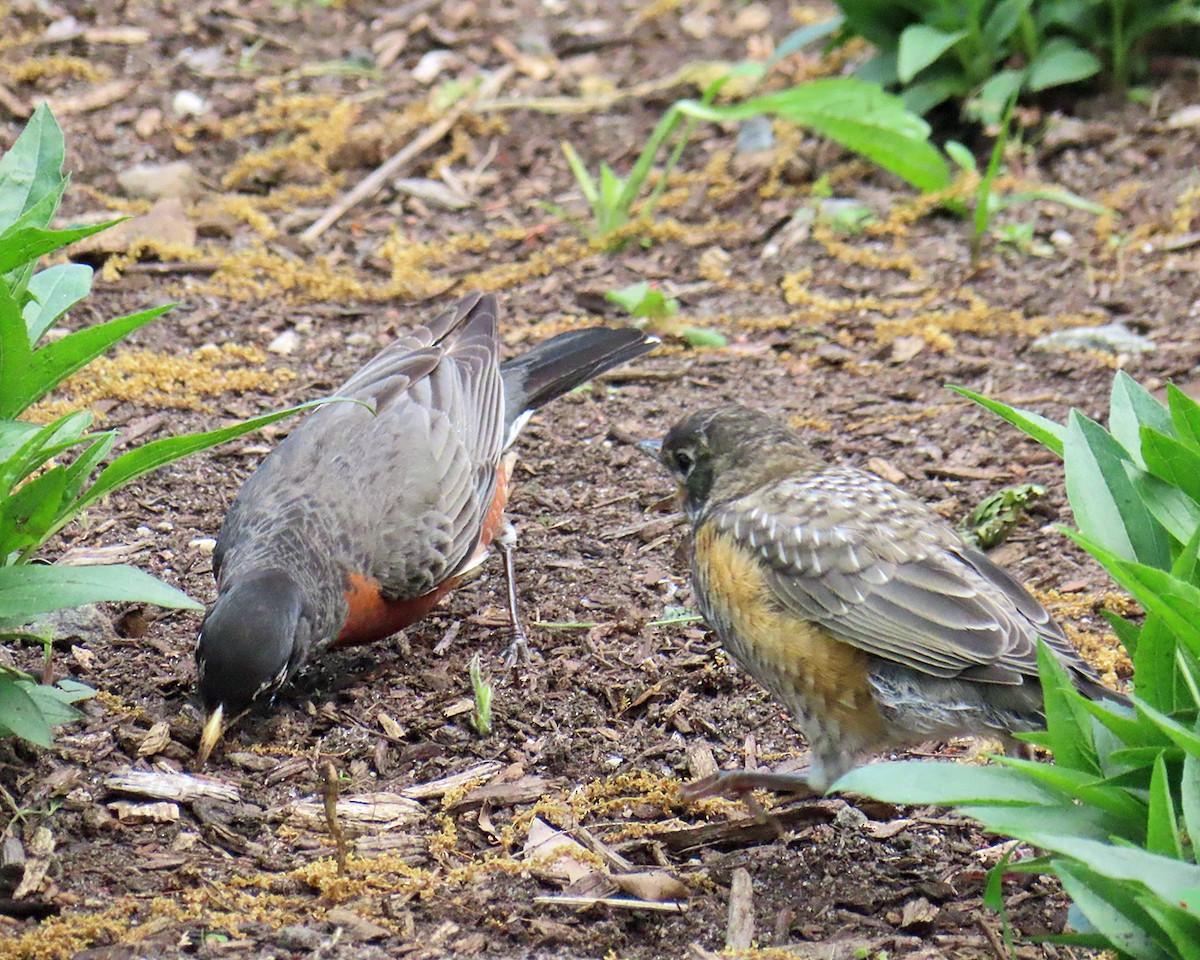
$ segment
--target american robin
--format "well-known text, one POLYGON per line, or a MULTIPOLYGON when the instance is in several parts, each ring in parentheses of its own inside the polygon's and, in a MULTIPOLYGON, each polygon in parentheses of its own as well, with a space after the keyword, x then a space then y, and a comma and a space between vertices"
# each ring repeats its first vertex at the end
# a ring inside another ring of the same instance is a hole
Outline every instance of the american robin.
POLYGON ((724 772, 689 785, 690 796, 758 788, 820 792, 871 754, 954 735, 995 736, 1016 749, 1012 734, 1043 727, 1043 700, 1037 672, 1037 639, 1043 638, 1085 697, 1122 702, 1126 699, 1103 685, 1048 613, 1010 574, 964 542, 945 520, 894 484, 854 467, 823 463, 795 432, 763 413, 737 405, 696 412, 676 425, 657 448, 657 456, 680 485, 685 513, 692 524, 694 588, 702 615, 737 662, 788 709, 809 743, 811 759, 806 775, 724 772))
POLYGON ((199 692, 207 713, 198 758, 202 764, 230 721, 259 699, 268 698, 313 655, 332 647, 382 639, 423 618, 471 570, 481 563, 493 541, 505 548, 515 652, 525 644, 515 612, 510 543, 499 542, 513 459, 504 454, 535 409, 600 373, 649 351, 658 341, 632 329, 595 328, 562 333, 514 359, 501 363, 497 302, 492 295, 471 294, 428 324, 396 339, 344 384, 336 396, 359 402, 328 402, 309 415, 260 465, 238 493, 223 524, 213 557, 219 595, 201 625, 196 650, 199 692))

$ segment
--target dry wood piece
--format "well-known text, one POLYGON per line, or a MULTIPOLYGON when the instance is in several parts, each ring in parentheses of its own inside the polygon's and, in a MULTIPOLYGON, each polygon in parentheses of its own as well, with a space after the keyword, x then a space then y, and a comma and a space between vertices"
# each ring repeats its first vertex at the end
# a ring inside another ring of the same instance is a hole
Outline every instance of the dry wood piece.
MULTIPOLYGON (((389 793, 377 793, 340 797, 336 804, 336 817, 344 828, 362 829, 368 826, 384 831, 416 821, 424 816, 424 810, 420 803, 399 794, 389 793)), ((296 825, 314 829, 326 829, 328 824, 324 797, 297 802, 285 811, 296 825)))
POLYGON ((128 801, 116 801, 106 805, 114 812, 122 823, 170 823, 179 821, 180 813, 178 804, 167 801, 162 801, 150 803, 135 803, 128 801))
POLYGON ((484 761, 462 771, 431 781, 405 788, 401 791, 401 795, 415 801, 440 797, 451 791, 477 780, 492 778, 503 766, 499 761, 484 761))
POLYGON ((346 874, 346 864, 348 853, 348 846, 345 832, 338 817, 338 803, 339 787, 338 776, 335 766, 330 760, 323 765, 323 804, 327 827, 336 844, 337 854, 337 875, 343 878, 346 874))
POLYGON ((103 781, 103 786, 112 792, 181 803, 189 803, 202 799, 236 802, 240 801, 240 793, 235 785, 209 778, 185 773, 154 771, 138 771, 130 769, 111 775, 103 781))
POLYGON ((556 895, 534 897, 534 903, 584 908, 595 906, 603 906, 668 913, 682 914, 687 912, 688 904, 673 901, 658 902, 622 897, 604 897, 556 895))
POLYGON ((417 156, 444 137, 450 131, 461 116, 480 102, 493 99, 513 72, 513 67, 507 64, 489 75, 472 95, 463 98, 439 120, 431 125, 348 192, 334 202, 299 238, 304 244, 311 244, 343 215, 359 203, 373 195, 417 156))
POLYGON ((739 848, 777 840, 779 828, 801 828, 820 823, 828 823, 834 820, 836 812, 832 807, 808 801, 780 810, 772 810, 764 818, 748 818, 736 821, 668 831, 652 835, 654 840, 663 844, 672 852, 683 853, 706 847, 739 848))
POLYGON ((749 872, 743 868, 737 868, 732 873, 729 899, 726 941, 726 949, 730 951, 747 950, 752 946, 755 930, 752 881, 749 872))

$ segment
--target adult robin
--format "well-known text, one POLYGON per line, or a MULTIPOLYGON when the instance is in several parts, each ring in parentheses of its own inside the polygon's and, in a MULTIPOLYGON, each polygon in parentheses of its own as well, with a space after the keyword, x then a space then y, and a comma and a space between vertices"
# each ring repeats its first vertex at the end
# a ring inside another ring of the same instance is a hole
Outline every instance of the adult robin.
POLYGON ((692 576, 701 613, 735 660, 788 709, 809 743, 811 758, 807 773, 722 772, 687 786, 691 797, 759 788, 819 793, 868 756, 889 749, 959 735, 995 736, 1016 750, 1012 734, 1044 727, 1043 700, 1036 667, 1039 636, 1066 669, 1078 690, 1089 698, 1125 702, 1125 698, 1104 686, 1049 614, 1008 572, 965 543, 945 520, 897 486, 861 469, 822 462, 795 432, 761 412, 736 405, 703 410, 678 423, 660 444, 647 444, 679 484, 693 539, 692 576))
POLYGON ((269 699, 309 658, 329 648, 382 639, 425 617, 446 593, 482 562, 494 540, 504 548, 515 653, 525 651, 512 582, 511 542, 500 536, 513 459, 504 454, 535 409, 604 371, 649 351, 658 341, 632 329, 595 328, 562 333, 514 359, 501 363, 497 302, 492 295, 471 294, 428 324, 398 338, 349 379, 336 394, 353 402, 330 402, 309 415, 260 465, 238 493, 223 524, 212 559, 219 593, 203 622, 196 647, 199 692, 207 714, 197 759, 203 763, 229 722, 258 700, 269 699))

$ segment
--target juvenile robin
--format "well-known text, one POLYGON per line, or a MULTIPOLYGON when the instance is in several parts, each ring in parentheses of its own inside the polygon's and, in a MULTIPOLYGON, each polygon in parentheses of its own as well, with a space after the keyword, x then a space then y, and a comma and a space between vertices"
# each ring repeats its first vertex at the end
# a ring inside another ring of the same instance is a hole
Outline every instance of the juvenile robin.
POLYGON ((1043 700, 1037 672, 1037 639, 1042 637, 1086 697, 1125 703, 1125 698, 1104 686, 1049 614, 1010 574, 964 542, 946 521, 898 487, 856 467, 826 464, 790 429, 761 412, 736 405, 695 412, 671 429, 656 453, 680 486, 684 509, 692 526, 694 587, 702 615, 735 660, 788 709, 810 745, 811 761, 806 775, 727 771, 688 785, 690 796, 759 788, 820 793, 862 760, 884 750, 960 735, 994 736, 1015 750, 1014 733, 1043 728, 1043 700))
POLYGON ((473 293, 428 324, 398 338, 349 379, 335 395, 357 402, 329 402, 307 416, 261 464, 238 493, 221 528, 212 560, 219 594, 203 621, 196 647, 199 692, 207 714, 197 759, 203 764, 227 724, 258 700, 269 699, 308 659, 332 647, 382 639, 420 620, 485 557, 493 541, 504 549, 514 644, 509 657, 526 650, 515 607, 510 540, 502 536, 512 460, 504 455, 534 410, 600 373, 649 351, 658 341, 632 329, 594 328, 563 333, 501 364, 496 298, 473 293))

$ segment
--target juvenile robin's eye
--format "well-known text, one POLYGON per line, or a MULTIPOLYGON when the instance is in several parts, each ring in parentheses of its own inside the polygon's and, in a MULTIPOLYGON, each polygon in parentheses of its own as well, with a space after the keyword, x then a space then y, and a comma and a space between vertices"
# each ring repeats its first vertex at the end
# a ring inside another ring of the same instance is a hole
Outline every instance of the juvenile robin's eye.
POLYGON ((678 471, 686 478, 691 471, 694 465, 693 457, 689 454, 683 451, 678 451, 675 455, 675 461, 678 471))

